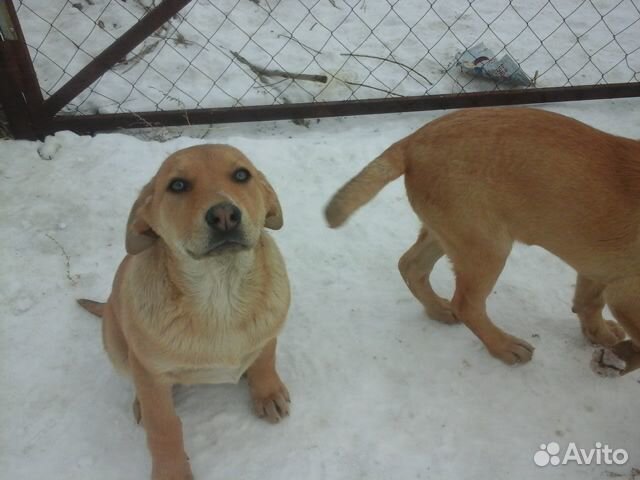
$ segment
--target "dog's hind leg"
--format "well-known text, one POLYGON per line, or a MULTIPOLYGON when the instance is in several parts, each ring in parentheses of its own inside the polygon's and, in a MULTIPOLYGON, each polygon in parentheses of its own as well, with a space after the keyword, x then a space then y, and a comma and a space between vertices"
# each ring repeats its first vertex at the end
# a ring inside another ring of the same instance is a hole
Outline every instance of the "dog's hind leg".
POLYGON ((129 374, 128 355, 128 346, 113 311, 112 305, 108 303, 104 306, 102 325, 103 345, 105 350, 115 369, 121 373, 125 374, 129 374))
POLYGON ((508 364, 525 363, 531 359, 534 348, 526 342, 503 331, 492 322, 486 311, 486 300, 493 288, 503 268, 511 249, 512 241, 507 235, 500 235, 496 233, 490 241, 477 235, 465 235, 456 239, 457 245, 443 244, 446 253, 452 261, 456 277, 456 287, 452 302, 453 314, 465 323, 484 344, 492 355, 508 364))
POLYGON ((435 264, 445 253, 435 237, 423 227, 416 242, 400 259, 398 265, 399 270, 405 282, 412 293, 424 305, 427 315, 431 318, 447 324, 460 323, 452 314, 450 302, 436 294, 429 281, 429 277, 435 264))
POLYGON ((630 337, 636 351, 640 351, 640 277, 633 277, 619 280, 607 285, 604 291, 604 299, 611 310, 614 316, 630 337))
POLYGON ((614 345, 625 338, 625 333, 623 328, 619 324, 614 321, 603 319, 602 312, 605 304, 603 296, 605 285, 593 281, 579 274, 578 273, 572 311, 577 314, 580 320, 583 334, 592 343, 606 347, 610 347, 614 345))

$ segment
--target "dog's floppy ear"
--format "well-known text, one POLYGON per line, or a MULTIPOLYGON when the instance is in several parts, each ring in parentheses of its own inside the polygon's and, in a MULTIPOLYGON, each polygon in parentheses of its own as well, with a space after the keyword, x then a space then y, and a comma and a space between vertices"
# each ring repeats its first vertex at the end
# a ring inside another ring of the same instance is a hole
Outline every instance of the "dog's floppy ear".
POLYGON ((258 171, 258 175, 262 184, 264 193, 264 198, 266 209, 266 214, 264 226, 270 229, 277 230, 283 227, 283 216, 280 204, 277 196, 273 188, 262 173, 258 171))
POLYGON ((152 197, 154 180, 153 179, 145 185, 132 206, 129 215, 126 228, 125 248, 128 254, 134 255, 139 253, 152 246, 159 236, 152 230, 145 217, 145 213, 149 206, 152 197))

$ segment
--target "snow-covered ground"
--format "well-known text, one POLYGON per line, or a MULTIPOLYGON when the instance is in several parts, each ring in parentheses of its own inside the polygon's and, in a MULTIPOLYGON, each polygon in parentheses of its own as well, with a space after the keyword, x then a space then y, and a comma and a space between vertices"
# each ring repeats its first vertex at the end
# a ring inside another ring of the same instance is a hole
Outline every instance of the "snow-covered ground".
MULTIPOLYGON (((143 430, 131 420, 132 385, 114 372, 101 348, 100 323, 75 304, 75 297, 107 298, 115 267, 124 255, 123 228, 129 207, 138 190, 171 151, 201 142, 229 143, 242 149, 267 175, 281 197, 286 227, 274 235, 286 258, 293 289, 293 305, 279 344, 279 369, 292 394, 292 416, 277 426, 269 425, 252 414, 247 384, 182 387, 176 393, 177 410, 183 422, 187 449, 197 479, 475 479, 632 479, 633 468, 640 467, 639 373, 616 379, 599 378, 588 368, 593 349, 581 336, 578 321, 570 311, 574 274, 568 267, 541 249, 516 247, 488 305, 495 322, 537 347, 531 364, 510 368, 491 358, 477 338, 463 326, 446 326, 427 319, 395 269, 398 258, 412 243, 419 227, 397 180, 339 230, 327 229, 321 209, 335 189, 386 146, 443 112, 424 113, 324 120, 306 129, 288 122, 219 126, 208 130, 186 129, 182 136, 162 143, 120 134, 103 134, 92 138, 61 132, 43 142, 9 141, 0 142, 0 235, 2 268, 0 276, 0 477, 13 480, 50 479, 145 479, 150 468, 143 430), (629 451, 626 466, 535 466, 532 458, 541 445, 553 442, 590 449, 598 442, 629 451)), ((640 137, 640 99, 554 105, 546 107, 623 136, 640 137)), ((436 265, 434 285, 445 294, 451 294, 452 276, 445 260, 436 265)))

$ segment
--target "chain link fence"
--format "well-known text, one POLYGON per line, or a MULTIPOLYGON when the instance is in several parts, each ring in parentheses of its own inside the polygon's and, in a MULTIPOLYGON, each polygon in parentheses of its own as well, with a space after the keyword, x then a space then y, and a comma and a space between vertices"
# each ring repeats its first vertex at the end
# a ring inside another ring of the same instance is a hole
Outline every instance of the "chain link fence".
MULTIPOLYGON (((194 0, 63 109, 63 113, 91 114, 330 101, 485 91, 514 87, 510 84, 471 75, 455 63, 456 55, 482 43, 499 59, 506 54, 516 61, 537 87, 555 87, 640 81, 640 0, 316 0, 194 0)), ((45 99, 155 6, 156 0, 23 0, 16 3, 17 11, 45 99)))

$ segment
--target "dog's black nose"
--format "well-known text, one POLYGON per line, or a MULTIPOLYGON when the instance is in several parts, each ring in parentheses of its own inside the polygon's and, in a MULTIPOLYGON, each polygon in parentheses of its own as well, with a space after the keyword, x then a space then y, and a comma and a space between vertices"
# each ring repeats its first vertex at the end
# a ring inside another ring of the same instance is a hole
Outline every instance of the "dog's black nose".
POLYGON ((205 220, 212 228, 221 232, 229 232, 235 230, 240 223, 242 214, 240 210, 234 205, 228 202, 224 202, 210 208, 205 215, 205 220))

